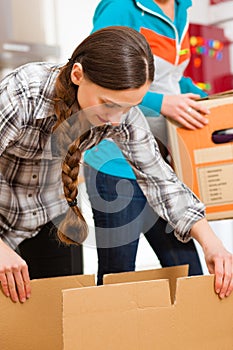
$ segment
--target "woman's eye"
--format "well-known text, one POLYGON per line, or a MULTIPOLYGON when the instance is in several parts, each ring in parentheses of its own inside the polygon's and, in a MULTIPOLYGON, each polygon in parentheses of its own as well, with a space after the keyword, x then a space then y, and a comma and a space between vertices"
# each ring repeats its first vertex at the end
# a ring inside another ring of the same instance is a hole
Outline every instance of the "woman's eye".
POLYGON ((112 104, 105 103, 105 106, 108 108, 116 108, 116 105, 112 104))

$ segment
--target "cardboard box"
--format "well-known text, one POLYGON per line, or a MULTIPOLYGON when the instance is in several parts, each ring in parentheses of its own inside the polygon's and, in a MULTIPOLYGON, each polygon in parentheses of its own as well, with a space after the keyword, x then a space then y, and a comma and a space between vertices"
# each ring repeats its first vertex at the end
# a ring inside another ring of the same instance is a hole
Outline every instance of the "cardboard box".
POLYGON ((33 280, 31 281, 32 287, 32 295, 30 299, 23 304, 19 303, 13 303, 10 298, 5 297, 0 289, 0 350, 63 350, 62 327, 62 291, 63 289, 84 287, 94 285, 95 283, 94 275, 81 275, 79 276, 73 276, 33 280))
MULTIPOLYGON (((32 289, 32 295, 30 299, 23 304, 19 303, 14 303, 2 293, 0 287, 0 350, 63 350, 63 336, 62 321, 63 317, 62 308, 62 291, 80 288, 84 289, 90 286, 95 286, 95 275, 80 275, 78 276, 71 276, 55 278, 41 279, 31 281, 32 289)), ((183 276, 188 274, 188 265, 172 268, 158 269, 126 274, 109 275, 105 276, 106 283, 115 282, 119 277, 123 282, 123 279, 150 279, 167 278, 174 282, 175 277, 183 276)), ((71 346, 72 350, 76 350, 76 348, 71 346)), ((73 304, 75 311, 77 307, 73 304)), ((88 304, 88 299, 84 302, 88 304)))
MULTIPOLYGON (((187 350, 228 350, 233 349, 233 295, 221 301, 214 291, 214 275, 189 277, 178 277, 174 286, 175 279, 163 277, 160 270, 160 279, 155 280, 155 272, 149 277, 150 272, 138 272, 113 275, 105 280, 113 283, 102 286, 84 288, 63 291, 63 328, 64 350, 104 349, 109 350, 187 350), (145 276, 150 280, 144 280, 145 276)), ((169 277, 173 274, 180 275, 175 266, 173 272, 169 271, 169 277)), ((162 269, 166 276, 167 270, 162 269)))
POLYGON ((14 303, 0 292, 0 350, 100 350, 156 350, 187 350, 229 350, 233 348, 233 295, 223 300, 219 299, 213 290, 214 276, 205 276, 187 277, 188 269, 187 265, 175 267, 110 275, 105 276, 104 280, 105 286, 94 286, 94 276, 76 276, 36 280, 32 281, 32 297, 24 304, 14 303))
POLYGON ((195 194, 205 203, 206 209, 207 219, 212 220, 233 218, 233 142, 229 142, 217 144, 212 141, 212 134, 216 131, 233 128, 233 92, 229 92, 221 94, 214 95, 200 101, 199 103, 208 107, 211 112, 209 116, 209 124, 203 128, 192 131, 183 128, 168 121, 169 140, 171 153, 173 160, 174 168, 179 178, 192 189, 195 194))

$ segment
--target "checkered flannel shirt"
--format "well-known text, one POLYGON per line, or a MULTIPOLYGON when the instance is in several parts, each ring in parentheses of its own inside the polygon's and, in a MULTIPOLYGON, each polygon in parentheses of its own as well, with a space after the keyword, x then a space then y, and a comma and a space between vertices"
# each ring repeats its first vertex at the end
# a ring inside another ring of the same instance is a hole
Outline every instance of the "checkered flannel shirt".
MULTIPOLYGON (((63 156, 57 149, 60 145, 53 140, 52 128, 56 120, 53 101, 55 80, 59 72, 59 67, 48 63, 30 63, 18 68, 2 80, 0 87, 0 237, 14 248, 26 238, 34 236, 45 223, 66 212, 68 207, 64 198, 61 180, 61 161, 63 156)), ((104 138, 111 138, 120 148, 134 170, 138 182, 150 205, 157 213, 171 224, 179 240, 186 241, 190 238, 189 231, 194 223, 204 217, 204 205, 177 177, 171 168, 163 160, 159 152, 157 144, 149 129, 146 119, 138 107, 132 107, 128 113, 124 115, 119 126, 106 125, 97 127, 92 127, 88 136, 82 141, 80 146, 82 150, 88 149, 104 138)), ((69 124, 70 134, 74 134, 80 125, 77 113, 69 124)))

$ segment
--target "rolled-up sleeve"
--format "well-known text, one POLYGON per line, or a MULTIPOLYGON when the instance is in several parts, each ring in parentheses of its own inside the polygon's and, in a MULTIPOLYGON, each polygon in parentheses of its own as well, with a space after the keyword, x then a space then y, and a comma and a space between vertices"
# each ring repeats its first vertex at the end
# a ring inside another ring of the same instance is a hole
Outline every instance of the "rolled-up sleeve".
POLYGON ((205 206, 189 188, 182 182, 178 179, 175 173, 172 169, 163 159, 159 151, 158 146, 153 136, 150 131, 147 121, 141 113, 138 108, 133 108, 127 116, 121 127, 121 138, 117 133, 112 137, 121 149, 124 155, 130 163, 136 175, 138 183, 145 195, 149 203, 156 213, 166 220, 174 229, 178 239, 184 242, 190 240, 190 230, 194 223, 201 219, 205 216, 205 206))
POLYGON ((179 240, 186 242, 191 238, 190 234, 190 230, 196 222, 205 217, 205 206, 189 188, 182 182, 178 178, 173 170, 163 159, 161 155, 157 144, 151 132, 146 119, 138 107, 133 107, 127 115, 123 118, 122 123, 118 126, 114 126, 109 123, 98 127, 91 127, 87 134, 83 137, 79 147, 82 152, 99 143, 103 138, 111 138, 118 146, 122 151, 124 155, 131 165, 136 175, 137 181, 150 205, 156 213, 167 221, 174 229, 174 233, 179 240))

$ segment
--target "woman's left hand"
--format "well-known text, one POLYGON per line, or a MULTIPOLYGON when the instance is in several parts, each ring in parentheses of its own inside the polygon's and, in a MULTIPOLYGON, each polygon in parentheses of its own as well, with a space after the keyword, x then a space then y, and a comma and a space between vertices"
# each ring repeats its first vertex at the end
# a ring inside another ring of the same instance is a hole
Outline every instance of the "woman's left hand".
POLYGON ((204 252, 205 254, 205 258, 208 269, 210 273, 215 274, 215 290, 221 299, 230 295, 233 290, 233 255, 225 249, 221 243, 210 247, 207 247, 204 252))
POLYGON ((191 236, 197 240, 200 244, 203 250, 205 258, 206 263, 210 274, 215 274, 215 290, 221 299, 230 295, 233 290, 233 254, 226 250, 221 241, 215 234, 205 218, 200 220, 195 223, 190 231, 191 236))

